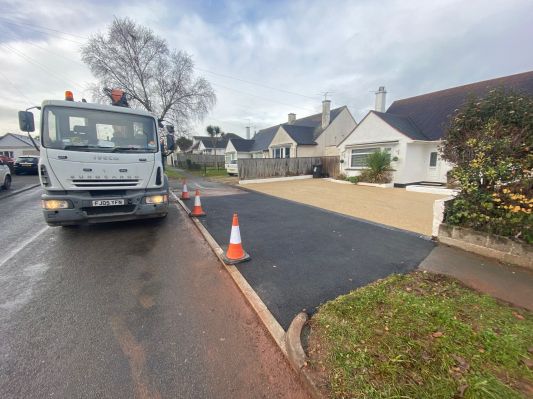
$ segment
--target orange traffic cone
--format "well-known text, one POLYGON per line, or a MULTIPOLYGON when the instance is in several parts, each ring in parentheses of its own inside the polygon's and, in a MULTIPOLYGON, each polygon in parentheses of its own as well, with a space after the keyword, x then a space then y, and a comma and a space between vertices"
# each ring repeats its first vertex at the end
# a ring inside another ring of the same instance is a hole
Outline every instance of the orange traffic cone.
POLYGON ((191 213, 190 212, 190 216, 194 216, 198 217, 206 215, 201 206, 200 195, 200 193, 198 189, 196 189, 194 204, 194 206, 191 213))
POLYGON ((183 180, 183 185, 181 197, 182 200, 189 200, 190 198, 189 192, 187 187, 186 180, 183 180))
POLYGON ((223 258, 226 264, 233 264, 240 263, 245 261, 250 260, 250 256, 245 252, 242 246, 239 226, 237 213, 234 213, 233 218, 230 241, 226 254, 223 258))

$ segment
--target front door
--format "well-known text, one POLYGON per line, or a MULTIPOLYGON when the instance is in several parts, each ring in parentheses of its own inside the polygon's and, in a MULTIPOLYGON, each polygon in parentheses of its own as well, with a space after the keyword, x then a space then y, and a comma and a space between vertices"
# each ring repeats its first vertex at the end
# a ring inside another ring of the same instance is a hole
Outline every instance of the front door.
POLYGON ((437 152, 436 151, 434 152, 430 152, 429 162, 428 177, 428 181, 432 182, 436 182, 439 181, 439 168, 440 160, 437 152))

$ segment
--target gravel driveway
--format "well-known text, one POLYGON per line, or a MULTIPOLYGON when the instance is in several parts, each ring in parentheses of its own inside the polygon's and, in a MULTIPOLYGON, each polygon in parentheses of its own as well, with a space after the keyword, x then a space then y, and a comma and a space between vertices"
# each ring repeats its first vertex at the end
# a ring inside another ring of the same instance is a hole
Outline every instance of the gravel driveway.
POLYGON ((320 179, 308 179, 269 183, 251 184, 245 186, 246 188, 278 197, 295 201, 351 216, 431 236, 432 216, 433 201, 446 197, 439 195, 411 192, 401 188, 394 188, 388 189, 347 184, 340 184, 320 179))

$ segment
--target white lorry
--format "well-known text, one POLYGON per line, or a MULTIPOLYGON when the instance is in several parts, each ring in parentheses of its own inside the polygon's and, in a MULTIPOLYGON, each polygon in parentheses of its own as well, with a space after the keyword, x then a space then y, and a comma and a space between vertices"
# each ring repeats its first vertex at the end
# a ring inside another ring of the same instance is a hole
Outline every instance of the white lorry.
MULTIPOLYGON (((164 173, 164 144, 158 134, 158 127, 162 127, 159 121, 150 113, 125 107, 126 102, 113 101, 114 105, 104 105, 73 101, 72 92, 67 92, 65 101, 47 100, 37 109, 41 109, 39 179, 44 190, 42 205, 45 221, 52 226, 61 226, 149 218, 164 218, 168 213, 169 193, 168 180, 164 173)), ((27 110, 19 112, 19 122, 21 130, 31 132, 35 130, 33 114, 27 110)), ((174 149, 174 136, 169 134, 166 138, 168 151, 174 149)))

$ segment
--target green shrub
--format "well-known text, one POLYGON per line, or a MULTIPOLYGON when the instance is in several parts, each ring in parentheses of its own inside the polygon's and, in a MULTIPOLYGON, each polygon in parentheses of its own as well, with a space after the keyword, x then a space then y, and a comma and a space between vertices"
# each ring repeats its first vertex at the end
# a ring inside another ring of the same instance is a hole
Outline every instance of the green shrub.
POLYGON ((521 239, 529 243, 533 241, 533 97, 499 89, 491 91, 484 99, 471 98, 462 109, 457 111, 452 117, 441 147, 442 157, 455 165, 450 177, 456 180, 460 187, 460 192, 454 200, 448 202, 444 221, 450 224, 464 226, 491 233, 521 239))
POLYGON ((379 184, 390 183, 392 180, 391 155, 385 151, 376 151, 366 157, 365 162, 366 168, 362 170, 359 176, 359 181, 379 184))
POLYGON ((351 177, 347 177, 346 180, 354 184, 357 184, 359 181, 359 176, 349 176, 351 177))

